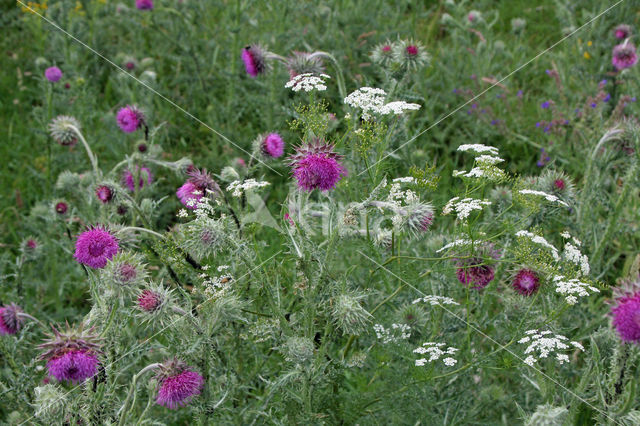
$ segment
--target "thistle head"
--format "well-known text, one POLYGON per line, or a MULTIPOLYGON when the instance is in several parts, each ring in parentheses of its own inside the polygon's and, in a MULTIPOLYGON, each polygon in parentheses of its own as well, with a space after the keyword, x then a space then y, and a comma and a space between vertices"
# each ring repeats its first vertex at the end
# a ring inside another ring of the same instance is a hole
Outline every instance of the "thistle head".
POLYGON ((24 321, 19 314, 23 312, 21 308, 14 303, 10 303, 10 304, 0 307, 0 335, 11 335, 15 334, 21 330, 24 321))
POLYGON ((184 362, 175 358, 167 361, 158 368, 158 372, 155 378, 158 384, 158 393, 156 399, 157 404, 172 409, 187 405, 194 397, 200 394, 205 382, 204 378, 200 374, 196 372, 184 362))
POLYGON ((297 181, 299 188, 308 191, 312 191, 317 188, 323 191, 334 189, 337 183, 347 172, 340 162, 342 156, 334 151, 334 146, 321 139, 315 139, 308 143, 296 148, 296 152, 289 157, 289 164, 292 169, 292 174, 297 181))
POLYGON ((268 56, 267 51, 257 44, 247 45, 242 49, 241 58, 245 66, 246 73, 253 78, 265 73, 268 69, 268 64, 267 60, 268 56))
POLYGON ((56 142, 63 146, 72 146, 76 144, 78 140, 76 129, 80 129, 80 124, 77 119, 71 116, 60 115, 55 118, 49 123, 48 128, 50 134, 56 142))
POLYGON ((320 75, 325 73, 325 69, 321 57, 316 54, 305 52, 300 52, 294 51, 291 56, 287 60, 287 67, 289 71, 290 77, 292 79, 297 76, 303 74, 307 74, 320 75))

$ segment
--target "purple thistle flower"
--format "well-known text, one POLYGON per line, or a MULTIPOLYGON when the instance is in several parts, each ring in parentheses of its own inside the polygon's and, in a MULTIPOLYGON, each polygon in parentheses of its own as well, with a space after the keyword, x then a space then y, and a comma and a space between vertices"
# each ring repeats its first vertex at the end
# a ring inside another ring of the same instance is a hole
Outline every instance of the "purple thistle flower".
POLYGON ((47 360, 47 367, 50 375, 60 381, 70 381, 75 384, 94 376, 97 372, 98 356, 101 352, 100 347, 99 337, 95 335, 89 334, 93 329, 88 330, 85 334, 81 326, 79 330, 73 330, 67 325, 67 330, 63 333, 53 327, 53 336, 38 347, 44 351, 38 358, 42 360, 47 360))
POLYGON ((640 291, 637 291, 633 294, 620 297, 616 300, 617 304, 612 310, 613 319, 613 323, 621 339, 626 342, 631 342, 640 343, 640 291))
POLYGON ((104 204, 106 204, 113 200, 114 194, 113 190, 107 185, 102 185, 97 187, 95 192, 98 199, 104 204))
POLYGON ((334 189, 338 181, 347 174, 346 169, 338 161, 342 159, 341 155, 333 151, 334 146, 320 139, 317 139, 312 142, 296 148, 296 153, 289 157, 289 163, 292 168, 292 174, 297 181, 298 187, 307 191, 312 191, 317 188, 323 191, 334 189))
POLYGON ((612 63, 618 71, 634 66, 636 63, 638 58, 637 57, 635 46, 627 40, 622 44, 615 46, 613 50, 612 57, 612 63))
POLYGON ((279 134, 275 133, 271 133, 265 137, 262 144, 262 150, 263 154, 270 157, 275 158, 281 157, 284 153, 284 142, 279 134))
POLYGON ((132 172, 128 170, 125 171, 123 175, 123 182, 132 193, 136 190, 142 189, 145 183, 145 175, 146 177, 147 184, 151 184, 153 179, 152 180, 152 175, 150 170, 146 167, 138 168, 140 167, 136 166, 136 173, 139 174, 139 179, 137 189, 134 181, 134 177, 132 172))
POLYGON ((614 29, 614 36, 618 39, 624 40, 624 39, 628 38, 631 34, 631 28, 629 25, 621 24, 614 29))
POLYGON ((495 276, 493 268, 489 265, 484 264, 481 258, 473 258, 471 259, 466 259, 462 261, 458 261, 458 268, 456 271, 456 276, 461 283, 467 286, 472 285, 471 289, 479 290, 484 288, 493 280, 495 276))
POLYGON ((109 259, 113 258, 118 251, 119 247, 117 239, 108 231, 101 227, 97 226, 89 229, 78 236, 75 247, 76 247, 74 256, 78 262, 95 269, 100 269, 104 267, 109 259))
POLYGON ((11 335, 15 334, 20 330, 22 326, 23 320, 19 315, 23 310, 17 305, 12 303, 5 306, 0 306, 0 335, 11 335))
POLYGON ((198 373, 190 369, 187 365, 180 361, 174 359, 165 363, 160 369, 159 374, 155 377, 158 381, 158 393, 156 399, 157 404, 173 409, 187 405, 193 397, 200 394, 205 381, 203 377, 198 373))
POLYGON ((54 66, 46 69, 44 74, 46 79, 51 82, 56 82, 60 80, 62 76, 62 72, 59 67, 54 66))
POLYGON ((514 278, 512 282, 512 286, 514 290, 522 295, 529 296, 536 292, 540 286, 539 278, 535 272, 531 270, 527 269, 521 269, 514 278))
POLYGON ((154 6, 152 0, 136 0, 136 5, 137 9, 142 10, 152 10, 154 6))
POLYGON ((139 295, 137 299, 137 304, 140 309, 146 312, 154 312, 161 308, 164 302, 164 298, 162 294, 148 289, 144 289, 139 295))
POLYGON ((80 383, 89 378, 93 377, 97 372, 98 358, 90 352, 72 350, 57 358, 50 359, 47 364, 49 375, 54 377, 59 381, 70 381, 74 384, 80 383))
POLYGON ((67 203, 62 201, 57 203, 56 202, 55 209, 56 213, 63 215, 67 213, 68 207, 67 203))
POLYGON ((210 192, 219 193, 220 189, 218 185, 209 174, 206 169, 200 170, 194 168, 188 172, 189 178, 177 191, 176 194, 184 206, 195 211, 197 209, 197 205, 203 197, 209 195, 210 192))
POLYGON ((265 73, 267 68, 266 55, 265 51, 261 47, 257 45, 249 45, 242 49, 241 57, 244 63, 247 74, 254 78, 261 74, 265 73))
POLYGON ((141 110, 134 106, 128 105, 119 110, 116 117, 118 125, 124 133, 131 133, 142 127, 144 124, 144 115, 141 110))
POLYGON ((177 190, 176 194, 183 205, 188 208, 193 210, 197 209, 197 205, 200 201, 203 196, 202 191, 196 187, 192 182, 187 181, 177 190))

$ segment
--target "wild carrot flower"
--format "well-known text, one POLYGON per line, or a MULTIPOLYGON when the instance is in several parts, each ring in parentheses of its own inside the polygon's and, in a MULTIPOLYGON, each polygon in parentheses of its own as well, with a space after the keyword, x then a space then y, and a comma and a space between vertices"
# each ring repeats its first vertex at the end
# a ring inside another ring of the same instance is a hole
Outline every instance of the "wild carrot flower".
POLYGON ((535 272, 529 269, 520 269, 514 278, 512 282, 512 286, 514 290, 522 295, 529 296, 536 292, 540 285, 539 277, 535 272))
POLYGON ((81 127, 79 122, 74 117, 61 115, 52 120, 48 127, 49 132, 56 142, 63 146, 74 146, 77 142, 77 135, 74 128, 79 130, 81 127))
POLYGON ((189 178, 177 191, 176 194, 183 205, 188 208, 193 210, 197 209, 197 205, 204 196, 208 196, 213 193, 219 193, 220 191, 218 184, 217 184, 206 170, 199 170, 194 168, 194 169, 188 172, 189 178))
POLYGON ((135 174, 139 175, 138 184, 137 186, 134 181, 135 180, 134 175, 130 170, 126 170, 123 175, 123 179, 124 183, 131 192, 142 189, 145 183, 145 179, 147 184, 151 184, 153 180, 151 172, 147 167, 141 167, 136 166, 135 170, 135 174))
POLYGON ((158 383, 158 393, 156 399, 157 404, 173 409, 187 405, 195 396, 200 394, 205 381, 201 375, 193 370, 183 362, 176 359, 172 359, 164 363, 159 369, 156 379, 158 383))
POLYGON ((48 341, 38 346, 45 351, 38 359, 47 360, 47 367, 49 375, 60 381, 70 381, 75 384, 82 382, 88 378, 93 377, 97 372, 97 367, 99 363, 98 356, 101 353, 99 340, 98 336, 89 334, 90 330, 86 333, 82 330, 82 326, 79 330, 72 330, 67 325, 67 331, 63 333, 53 326, 53 335, 48 341))
POLYGON ((104 228, 100 226, 96 226, 89 229, 78 236, 75 247, 75 257, 78 262, 95 269, 99 269, 104 268, 108 260, 115 256, 119 248, 118 240, 108 231, 104 228))
POLYGON ((23 320, 19 315, 23 310, 17 305, 11 302, 11 304, 0 307, 0 335, 11 335, 15 334, 20 330, 22 326, 23 320))
POLYGON ((635 46, 627 40, 625 42, 614 47, 612 55, 612 63, 618 71, 631 67, 635 65, 637 61, 637 55, 635 46))
POLYGON ((299 188, 308 191, 312 191, 317 188, 323 191, 334 189, 338 181, 347 174, 346 170, 340 163, 342 156, 334 151, 334 146, 321 139, 315 139, 315 140, 302 146, 296 148, 296 153, 289 157, 289 163, 292 168, 292 173, 296 180, 299 188))
POLYGON ((633 281, 627 280, 619 287, 615 288, 613 293, 615 305, 612 309, 613 320, 613 324, 620 338, 625 342, 632 342, 640 344, 640 277, 633 281))
POLYGON ((46 79, 51 82, 56 82, 60 80, 62 76, 62 72, 59 67, 54 66, 46 69, 44 74, 46 79))
POLYGON ((265 73, 267 69, 267 55, 264 49, 258 45, 248 45, 242 49, 241 57, 244 63, 247 74, 254 78, 261 74, 265 73))
POLYGON ((154 6, 153 4, 153 0, 136 0, 136 5, 137 9, 142 10, 152 10, 154 6))
POLYGON ((144 125, 144 115, 140 109, 135 106, 127 105, 119 110, 116 117, 118 125, 124 133, 131 133, 139 129, 144 125))
POLYGON ((623 24, 619 24, 614 30, 614 36, 618 39, 623 40, 629 38, 631 34, 631 28, 629 25, 623 24))

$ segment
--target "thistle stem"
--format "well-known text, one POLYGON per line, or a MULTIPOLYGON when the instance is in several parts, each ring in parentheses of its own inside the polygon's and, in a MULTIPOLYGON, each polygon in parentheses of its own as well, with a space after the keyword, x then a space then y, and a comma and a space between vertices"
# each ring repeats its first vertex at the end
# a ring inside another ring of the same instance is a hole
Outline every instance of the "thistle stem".
MULTIPOLYGON (((135 392, 137 381, 143 374, 149 371, 157 368, 162 365, 159 363, 155 363, 147 366, 134 376, 126 399, 120 411, 122 412, 118 425, 120 426, 124 426, 126 420, 129 403, 132 399, 135 403, 135 392)), ((131 404, 133 408, 134 404, 131 404)))
POLYGON ((92 165, 93 170, 95 175, 98 176, 99 172, 97 159, 93 153, 89 145, 78 128, 72 125, 68 125, 69 128, 77 134, 83 145, 86 151, 92 165))
POLYGON ((165 239, 166 237, 159 233, 148 229, 139 227, 130 226, 124 228, 119 231, 121 232, 134 231, 145 232, 149 234, 153 235, 161 239, 165 239))

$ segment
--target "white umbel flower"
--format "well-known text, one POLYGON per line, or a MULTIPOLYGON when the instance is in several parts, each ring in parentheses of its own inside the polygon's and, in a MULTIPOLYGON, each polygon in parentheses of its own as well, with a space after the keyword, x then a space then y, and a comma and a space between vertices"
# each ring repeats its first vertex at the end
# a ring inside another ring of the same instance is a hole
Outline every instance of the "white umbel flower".
POLYGON ((557 249, 552 245, 543 237, 535 234, 531 232, 525 230, 521 230, 514 234, 518 237, 526 238, 534 243, 542 246, 548 248, 551 252, 553 257, 556 261, 560 259, 557 249))
MULTIPOLYGON (((443 355, 453 355, 459 350, 454 347, 447 347, 445 350, 446 343, 425 342, 423 345, 413 350, 413 353, 424 355, 427 354, 430 358, 420 358, 415 361, 415 366, 423 366, 429 363, 439 360, 443 355)), ((456 364, 457 360, 450 356, 443 358, 443 363, 448 366, 452 366, 456 364)))
POLYGON ((323 91, 327 90, 325 79, 330 79, 331 77, 326 74, 315 75, 311 73, 305 73, 297 75, 287 82, 284 87, 290 89, 295 92, 302 90, 306 92, 310 92, 314 90, 323 91))
POLYGON ((579 297, 585 297, 590 295, 589 291, 599 293, 598 289, 578 279, 569 279, 561 275, 553 276, 552 282, 553 281, 556 287, 555 292, 565 296, 566 303, 573 305, 577 303, 579 297))
POLYGON ((570 350, 574 348, 584 351, 583 345, 578 342, 573 341, 569 341, 567 337, 558 334, 554 335, 550 330, 539 331, 534 329, 525 332, 526 336, 519 340, 518 343, 528 345, 524 352, 527 356, 524 361, 528 365, 532 366, 540 359, 546 359, 551 355, 555 355, 555 359, 561 364, 569 362, 568 354, 560 352, 570 350))
POLYGON ((568 207, 568 204, 560 199, 554 195, 546 193, 542 191, 533 190, 527 189, 523 189, 518 192, 524 195, 530 195, 539 196, 545 198, 547 201, 556 203, 563 206, 568 207))

